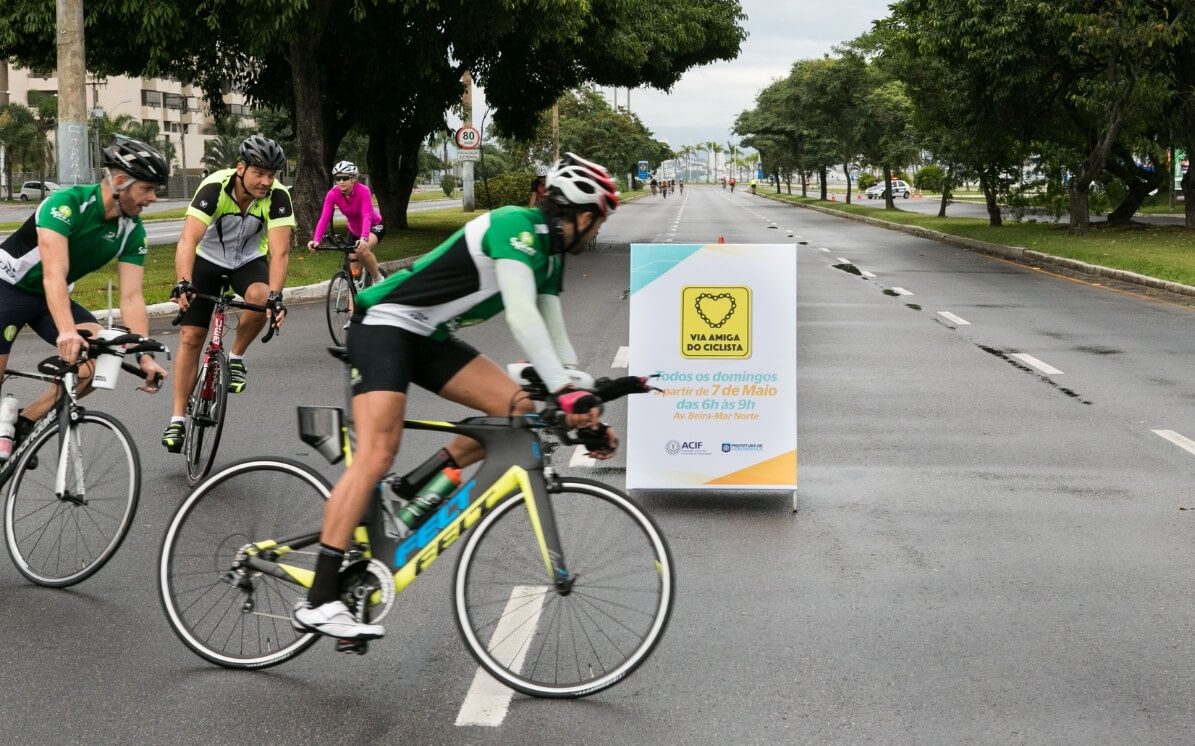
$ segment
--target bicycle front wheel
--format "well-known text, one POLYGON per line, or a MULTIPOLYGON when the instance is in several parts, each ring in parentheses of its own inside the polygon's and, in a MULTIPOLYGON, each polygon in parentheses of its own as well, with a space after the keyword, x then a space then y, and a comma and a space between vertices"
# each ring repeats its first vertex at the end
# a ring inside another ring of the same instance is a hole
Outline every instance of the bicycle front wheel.
POLYGON ((582 697, 602 690, 625 678, 649 656, 665 630, 674 598, 674 569, 667 543, 651 517, 627 495, 598 481, 572 478, 562 479, 548 495, 572 583, 568 591, 559 591, 549 578, 522 492, 516 492, 488 513, 467 537, 455 570, 454 604, 458 625, 469 651, 482 667, 501 682, 523 693, 543 697, 582 697))
POLYGON ((325 502, 331 490, 327 479, 303 464, 288 459, 245 459, 221 468, 197 486, 176 512, 167 528, 159 559, 160 596, 169 624, 188 648, 208 661, 224 667, 243 669, 262 668, 282 663, 309 648, 319 635, 294 630, 290 619, 296 602, 305 599, 314 570, 325 502))
POLYGON ((230 372, 226 358, 222 352, 214 351, 200 371, 188 402, 183 451, 187 464, 188 484, 193 486, 209 472, 214 461, 221 437, 225 416, 230 372))
POLYGON ((348 327, 353 311, 353 290, 349 276, 345 272, 341 271, 335 274, 329 284, 326 302, 326 312, 329 331, 336 346, 344 346, 347 341, 348 327))
POLYGON ((110 414, 86 411, 69 427, 66 438, 59 439, 60 427, 55 423, 41 433, 22 454, 8 485, 5 510, 7 549, 19 572, 30 581, 43 586, 64 587, 76 584, 98 571, 115 553, 126 536, 138 504, 140 484, 139 456, 128 430, 110 414), (65 490, 60 494, 56 490, 59 467, 63 469, 65 490), (65 462, 60 458, 65 449, 65 462))

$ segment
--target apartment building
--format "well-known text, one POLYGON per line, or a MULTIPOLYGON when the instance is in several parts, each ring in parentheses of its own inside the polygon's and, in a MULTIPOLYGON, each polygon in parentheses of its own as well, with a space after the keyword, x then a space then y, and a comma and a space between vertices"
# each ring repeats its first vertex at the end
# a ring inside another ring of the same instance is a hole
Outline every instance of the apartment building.
MULTIPOLYGON (((87 80, 87 104, 90 119, 108 118, 115 119, 127 114, 145 124, 156 123, 163 138, 173 145, 172 170, 176 176, 198 177, 203 170, 204 143, 213 137, 205 133, 214 122, 199 88, 174 78, 135 78, 124 76, 98 78, 89 74, 87 80)), ((34 109, 48 97, 58 96, 58 81, 55 73, 39 73, 7 65, 0 60, 0 82, 0 104, 19 103, 34 109)), ((227 88, 222 97, 231 112, 251 121, 250 111, 246 105, 244 96, 227 88)), ((96 135, 92 134, 92 160, 95 167, 96 135)))

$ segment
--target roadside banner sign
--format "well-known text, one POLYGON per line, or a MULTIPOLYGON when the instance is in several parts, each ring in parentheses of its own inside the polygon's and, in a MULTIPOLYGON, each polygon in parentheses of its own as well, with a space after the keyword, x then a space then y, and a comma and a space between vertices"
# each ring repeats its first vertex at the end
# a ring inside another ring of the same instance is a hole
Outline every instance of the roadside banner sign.
POLYGON ((476 149, 468 150, 457 150, 457 160, 461 162, 471 161, 474 162, 479 162, 481 159, 481 151, 476 149))
POLYGON ((796 245, 716 244, 703 245, 631 244, 629 371, 636 374, 659 373, 653 383, 664 391, 628 398, 628 437, 626 486, 633 489, 795 490, 797 483, 796 302, 796 245))
POLYGON ((650 178, 649 161, 638 161, 638 171, 637 178, 640 180, 647 180, 650 178))

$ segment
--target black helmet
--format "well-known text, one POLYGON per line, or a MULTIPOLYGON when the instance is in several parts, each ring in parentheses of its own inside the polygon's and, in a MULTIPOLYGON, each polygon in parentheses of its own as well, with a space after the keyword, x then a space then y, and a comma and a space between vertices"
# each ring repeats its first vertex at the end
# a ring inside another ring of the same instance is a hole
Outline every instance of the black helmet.
POLYGON ((280 171, 287 165, 285 155, 281 147, 273 140, 255 134, 242 141, 238 151, 238 159, 248 165, 271 171, 280 171))
POLYGON ((156 149, 137 140, 118 135, 116 135, 112 144, 102 151, 102 165, 107 168, 115 168, 127 173, 135 179, 161 185, 166 184, 169 173, 169 169, 165 159, 156 149))

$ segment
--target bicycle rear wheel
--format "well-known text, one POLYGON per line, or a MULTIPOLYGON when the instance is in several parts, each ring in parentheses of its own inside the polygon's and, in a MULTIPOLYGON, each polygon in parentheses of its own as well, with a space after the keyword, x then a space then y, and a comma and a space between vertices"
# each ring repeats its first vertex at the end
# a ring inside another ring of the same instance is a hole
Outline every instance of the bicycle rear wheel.
POLYGON ((20 457, 7 488, 5 537, 8 552, 22 576, 42 586, 65 587, 78 583, 95 573, 113 556, 125 538, 137 508, 140 485, 139 457, 130 433, 118 420, 104 413, 87 411, 73 424, 62 444, 57 423, 44 430, 20 457), (67 449, 65 494, 56 495, 56 473, 64 443, 67 449))
POLYGON ((326 312, 329 331, 336 346, 344 346, 347 341, 348 325, 353 312, 353 299, 354 295, 351 280, 345 272, 339 271, 333 277, 329 284, 326 302, 326 312))
POLYGON ((169 624, 188 648, 208 661, 229 668, 247 669, 274 666, 299 654, 312 645, 319 635, 297 631, 290 624, 295 602, 305 598, 314 569, 325 501, 331 490, 326 478, 304 465, 293 460, 256 458, 239 461, 221 468, 196 487, 170 520, 158 561, 160 596, 169 624))
POLYGON ((624 493, 594 480, 563 478, 549 496, 565 560, 574 582, 567 593, 558 592, 549 578, 522 492, 517 492, 490 511, 467 537, 454 574, 454 604, 458 625, 468 649, 481 666, 502 683, 523 693, 543 697, 582 697, 604 689, 626 677, 649 656, 665 630, 674 598, 674 569, 667 543, 652 518, 624 493))
POLYGON ((230 372, 226 358, 222 352, 213 351, 206 365, 200 371, 188 402, 183 451, 187 465, 188 482, 192 487, 209 472, 214 461, 221 437, 225 416, 230 372))

